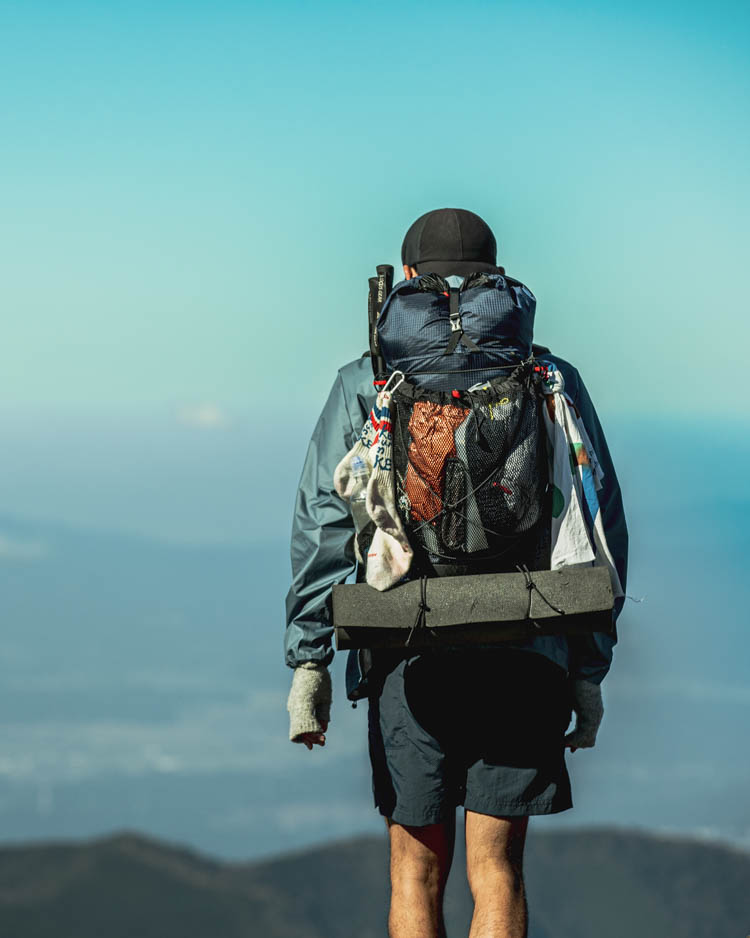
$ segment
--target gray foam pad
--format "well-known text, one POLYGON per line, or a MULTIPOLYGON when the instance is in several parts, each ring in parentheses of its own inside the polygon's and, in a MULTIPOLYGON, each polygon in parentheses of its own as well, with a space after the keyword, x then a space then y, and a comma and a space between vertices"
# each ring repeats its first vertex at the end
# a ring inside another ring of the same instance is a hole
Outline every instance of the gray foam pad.
MULTIPOLYGON (((581 566, 529 572, 536 588, 528 589, 528 577, 521 572, 431 578, 427 580, 427 607, 423 624, 414 634, 422 644, 511 640, 537 633, 612 631, 612 611, 614 600, 609 571, 604 567, 581 566)), ((403 644, 417 617, 421 596, 421 582, 414 580, 381 592, 365 584, 340 585, 333 588, 333 621, 338 648, 396 646, 403 644)))

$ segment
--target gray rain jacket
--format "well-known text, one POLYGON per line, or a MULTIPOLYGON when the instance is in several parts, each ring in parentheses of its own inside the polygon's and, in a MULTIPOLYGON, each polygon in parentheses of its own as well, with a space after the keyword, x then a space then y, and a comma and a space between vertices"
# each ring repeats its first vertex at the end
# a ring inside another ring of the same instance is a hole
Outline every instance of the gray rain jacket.
MULTIPOLYGON (((341 367, 313 433, 303 467, 296 500, 291 543, 292 583, 286 602, 287 625, 285 636, 286 663, 293 668, 311 660, 328 665, 333 658, 331 612, 332 585, 344 582, 356 569, 353 522, 348 506, 334 490, 333 471, 357 439, 375 399, 370 358, 365 356, 341 367)), ((619 485, 598 416, 577 369, 545 348, 534 345, 535 358, 555 363, 563 375, 566 391, 575 402, 605 474, 602 488, 598 493, 606 536, 624 592, 626 584, 628 537, 619 485)), ((611 666, 613 646, 618 638, 602 633, 579 636, 552 635, 534 637, 507 645, 543 654, 576 678, 600 684, 611 666)), ((346 695, 353 700, 367 695, 366 673, 368 654, 352 649, 347 662, 346 695)), ((616 600, 613 616, 616 621, 625 599, 616 600)))

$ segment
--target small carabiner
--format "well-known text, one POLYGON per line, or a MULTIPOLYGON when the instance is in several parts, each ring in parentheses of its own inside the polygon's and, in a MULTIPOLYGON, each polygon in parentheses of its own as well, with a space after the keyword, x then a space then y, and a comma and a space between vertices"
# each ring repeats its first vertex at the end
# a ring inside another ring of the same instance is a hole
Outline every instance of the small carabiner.
POLYGON ((395 391, 405 379, 405 375, 402 371, 396 370, 389 377, 381 393, 387 393, 392 395, 395 391), (392 388, 391 383, 398 374, 400 378, 392 388))

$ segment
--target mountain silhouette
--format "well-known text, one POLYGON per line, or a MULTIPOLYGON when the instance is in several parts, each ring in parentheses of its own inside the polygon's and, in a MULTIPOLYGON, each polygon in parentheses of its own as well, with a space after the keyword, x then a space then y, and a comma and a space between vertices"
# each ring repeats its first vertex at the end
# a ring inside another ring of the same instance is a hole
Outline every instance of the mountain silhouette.
MULTIPOLYGON (((210 858, 184 846, 163 842, 130 831, 88 841, 4 845, 0 850, 0 935, 10 938, 299 938, 380 938, 385 934, 388 902, 386 837, 362 837, 257 862, 228 862, 210 858)), ((528 835, 526 878, 531 917, 530 938, 744 938, 750 931, 750 854, 722 845, 624 830, 596 829, 528 835)), ((463 856, 457 855, 446 899, 446 919, 450 938, 467 935, 471 904, 462 869, 463 856)))

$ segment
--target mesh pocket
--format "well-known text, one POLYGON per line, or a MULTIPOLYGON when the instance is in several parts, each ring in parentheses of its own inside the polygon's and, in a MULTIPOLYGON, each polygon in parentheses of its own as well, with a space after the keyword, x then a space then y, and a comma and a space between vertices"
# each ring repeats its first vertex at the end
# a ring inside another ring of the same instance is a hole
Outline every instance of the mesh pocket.
POLYGON ((505 548, 535 526, 542 516, 543 497, 547 480, 547 458, 541 418, 541 397, 534 386, 518 384, 502 385, 498 382, 485 391, 455 396, 439 392, 422 392, 410 386, 398 397, 394 418, 394 455, 398 494, 403 520, 413 544, 444 560, 466 561, 468 555, 505 548))

